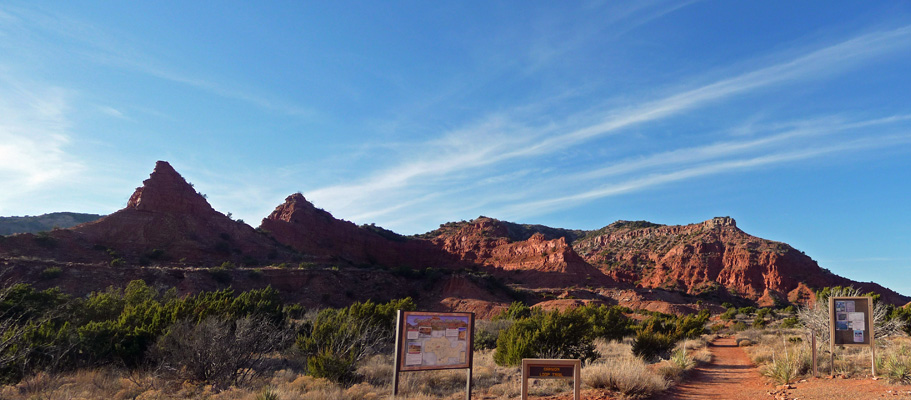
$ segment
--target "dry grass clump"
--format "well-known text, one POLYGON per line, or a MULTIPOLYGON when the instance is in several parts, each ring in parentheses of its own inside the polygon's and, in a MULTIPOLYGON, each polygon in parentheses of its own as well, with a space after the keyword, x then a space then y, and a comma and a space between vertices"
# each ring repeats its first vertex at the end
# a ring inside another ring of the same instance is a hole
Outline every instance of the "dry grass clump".
POLYGON ((582 381, 590 387, 607 389, 617 392, 627 398, 639 398, 651 396, 667 389, 675 382, 683 379, 686 373, 700 363, 711 361, 711 352, 707 347, 708 341, 713 337, 700 337, 679 342, 668 360, 660 361, 657 365, 651 366, 641 359, 632 355, 632 338, 627 338, 620 342, 612 342, 596 341, 597 351, 602 355, 598 362, 584 367, 582 371, 582 381))
POLYGON ((879 364, 879 368, 891 383, 911 384, 911 348, 904 345, 900 345, 880 360, 879 364))
POLYGON ((122 375, 117 371, 109 369, 95 369, 91 370, 81 370, 67 375, 40 372, 23 380, 17 384, 0 388, 0 399, 31 399, 35 398, 46 399, 103 398, 117 400, 134 398, 147 390, 142 385, 143 379, 134 381, 122 375))
POLYGON ((712 362, 713 356, 709 348, 706 346, 695 350, 690 353, 694 360, 696 361, 697 365, 712 362))
POLYGON ((626 337, 621 341, 609 341, 599 338, 594 341, 596 351, 602 359, 610 359, 626 357, 630 355, 632 351, 632 343, 634 339, 633 337, 626 337))
POLYGON ((801 374, 805 372, 808 368, 809 361, 805 349, 801 346, 790 346, 784 345, 781 352, 773 353, 771 361, 762 367, 762 373, 777 383, 782 385, 791 383, 801 374))
POLYGON ((369 358, 361 365, 357 369, 357 374, 363 378, 365 382, 378 386, 388 385, 391 384, 392 376, 394 372, 394 360, 392 355, 377 354, 369 358))
POLYGON ((603 388, 618 392, 630 398, 644 398, 665 390, 669 387, 669 382, 665 379, 651 371, 646 363, 639 358, 628 356, 624 358, 617 358, 600 363, 592 364, 582 368, 582 379, 585 384, 594 388, 603 388))
POLYGON ((810 349, 801 336, 799 331, 781 330, 774 332, 751 329, 741 333, 742 339, 751 341, 752 345, 746 351, 755 364, 759 366, 762 374, 778 384, 788 384, 794 381, 800 376, 811 370, 810 349))

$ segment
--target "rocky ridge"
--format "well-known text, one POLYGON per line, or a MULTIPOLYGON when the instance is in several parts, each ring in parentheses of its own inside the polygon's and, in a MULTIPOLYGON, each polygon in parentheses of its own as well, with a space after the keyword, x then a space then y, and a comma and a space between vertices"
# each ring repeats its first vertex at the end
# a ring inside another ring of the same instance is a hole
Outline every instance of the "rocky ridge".
POLYGON ((806 255, 784 243, 757 238, 740 230, 732 218, 722 217, 691 225, 669 226, 643 221, 618 221, 594 232, 510 223, 486 217, 444 224, 437 230, 409 238, 372 225, 356 226, 312 205, 300 192, 289 196, 255 229, 218 211, 165 161, 159 161, 149 178, 131 196, 125 208, 94 222, 39 235, 25 234, 0 237, 0 263, 29 279, 37 279, 39 265, 67 267, 66 276, 94 280, 90 283, 67 282, 66 287, 75 292, 113 284, 138 275, 191 292, 229 284, 236 287, 271 285, 287 293, 288 298, 311 305, 342 305, 353 300, 382 300, 405 294, 415 296, 426 309, 471 310, 487 316, 510 304, 518 289, 529 302, 557 308, 586 303, 617 304, 665 312, 682 313, 713 306, 696 299, 718 302, 745 298, 761 305, 789 302, 802 303, 814 300, 813 288, 851 285, 882 294, 885 301, 902 306, 911 299, 875 284, 855 282, 828 272, 806 255), (258 267, 256 274, 228 270, 218 280, 204 270, 228 262, 241 266, 258 267))

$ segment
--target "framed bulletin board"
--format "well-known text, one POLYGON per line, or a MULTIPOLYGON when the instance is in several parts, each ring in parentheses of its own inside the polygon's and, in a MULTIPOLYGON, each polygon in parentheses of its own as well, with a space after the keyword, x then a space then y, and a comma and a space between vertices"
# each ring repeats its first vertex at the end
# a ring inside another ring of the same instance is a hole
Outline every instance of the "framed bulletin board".
POLYGON ((398 310, 396 333, 393 381, 393 397, 398 396, 399 376, 400 372, 408 372, 447 369, 466 369, 466 399, 471 400, 472 382, 474 313, 466 312, 423 312, 398 310))
POLYGON ((399 337, 397 342, 401 344, 397 350, 399 354, 399 371, 410 371, 448 369, 462 369, 471 367, 473 321, 473 313, 467 313, 407 312, 403 312, 399 337))
POLYGON ((873 313, 873 303, 870 297, 829 297, 829 309, 830 319, 829 323, 830 337, 830 346, 865 346, 872 347, 874 338, 873 313))

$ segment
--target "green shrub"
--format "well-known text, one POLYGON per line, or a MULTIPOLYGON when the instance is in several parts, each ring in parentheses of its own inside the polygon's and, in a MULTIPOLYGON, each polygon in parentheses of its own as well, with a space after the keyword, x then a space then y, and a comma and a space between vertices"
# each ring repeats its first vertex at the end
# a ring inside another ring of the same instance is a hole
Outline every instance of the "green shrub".
POLYGON ((221 284, 226 285, 230 283, 233 279, 232 275, 228 270, 222 267, 217 267, 208 270, 209 275, 217 282, 221 284))
POLYGON ((597 307, 580 307, 579 310, 588 320, 592 327, 593 336, 597 338, 602 338, 611 341, 620 341, 625 337, 633 333, 632 324, 630 320, 625 316, 624 312, 628 310, 621 307, 609 307, 602 305, 597 307))
POLYGON ((634 355, 648 361, 654 361, 660 358, 667 358, 677 342, 676 338, 672 334, 664 333, 659 333, 648 330, 644 330, 637 333, 633 342, 632 351, 634 355))
POLYGON ((261 316, 256 316, 233 319, 220 316, 210 316, 198 322, 186 320, 174 324, 167 332, 156 341, 152 357, 161 364, 163 372, 181 378, 212 383, 218 390, 243 383, 258 372, 267 355, 285 347, 287 335, 283 330, 261 316))
POLYGON ((57 245, 57 240, 51 236, 48 231, 42 231, 35 234, 34 239, 35 243, 42 247, 47 248, 55 248, 57 245))
POLYGON ((482 350, 495 349, 500 332, 509 328, 514 322, 513 320, 505 319, 494 319, 490 321, 477 320, 475 326, 475 330, 473 340, 473 344, 474 350, 482 350))
POLYGON ((733 320, 736 316, 738 312, 739 311, 735 308, 728 308, 724 313, 720 315, 720 319, 727 321, 733 320))
POLYGON ((789 317, 784 319, 783 319, 781 323, 781 328, 793 328, 799 325, 799 319, 796 317, 789 317))
POLYGON ((743 307, 738 310, 738 313, 744 315, 749 316, 756 312, 756 308, 754 307, 748 306, 750 307, 743 307))
POLYGON ((369 301, 361 303, 357 302, 346 308, 338 309, 324 309, 317 314, 314 320, 305 322, 295 344, 307 357, 309 373, 314 376, 327 378, 340 383, 347 383, 354 375, 357 362, 372 354, 389 350, 392 346, 397 310, 414 310, 415 305, 411 297, 380 304, 369 301))
POLYGON ((500 332, 497 341, 497 348, 493 358, 498 365, 520 365, 522 358, 574 358, 586 360, 594 360, 597 356, 593 342, 594 338, 594 330, 585 312, 578 309, 571 309, 564 312, 556 311, 547 312, 535 310, 530 317, 517 320, 511 327, 500 332))
POLYGON ((698 337, 705 332, 705 324, 711 315, 708 310, 703 310, 698 313, 684 316, 675 316, 657 313, 637 326, 633 347, 633 351, 635 355, 649 361, 659 358, 667 358, 674 346, 679 340, 698 337))
POLYGON ((84 299, 74 299, 54 289, 39 292, 24 283, 0 290, 0 315, 15 317, 13 326, 6 326, 4 332, 14 332, 20 340, 15 343, 16 349, 6 349, 22 355, 0 368, 0 380, 10 382, 36 370, 63 370, 112 364, 133 368, 144 364, 148 357, 150 347, 179 321, 190 321, 193 325, 208 317, 215 317, 225 321, 233 321, 254 315, 277 327, 285 321, 278 293, 272 288, 248 291, 235 296, 233 291, 204 292, 181 299, 176 297, 176 291, 172 289, 161 293, 139 280, 130 282, 124 290, 112 287, 102 292, 94 292, 84 299))
POLYGON ((305 314, 307 310, 305 307, 299 304, 290 304, 283 307, 283 313, 289 318, 294 319, 298 319, 302 318, 305 314))
POLYGON ((145 254, 145 257, 151 260, 160 260, 164 258, 165 254, 164 250, 158 249, 153 249, 145 254))
POLYGON ((513 301, 509 307, 493 317, 493 320, 501 320, 503 319, 516 320, 524 318, 529 318, 531 315, 531 308, 523 302, 513 301))
POLYGON ((349 383, 353 381, 355 377, 357 358, 356 354, 352 352, 342 354, 328 349, 323 349, 319 353, 309 356, 307 360, 308 374, 314 377, 321 378, 325 378, 338 383, 349 383))
POLYGON ((39 280, 49 280, 54 279, 60 276, 62 272, 61 268, 57 267, 50 267, 43 270, 39 275, 39 280))

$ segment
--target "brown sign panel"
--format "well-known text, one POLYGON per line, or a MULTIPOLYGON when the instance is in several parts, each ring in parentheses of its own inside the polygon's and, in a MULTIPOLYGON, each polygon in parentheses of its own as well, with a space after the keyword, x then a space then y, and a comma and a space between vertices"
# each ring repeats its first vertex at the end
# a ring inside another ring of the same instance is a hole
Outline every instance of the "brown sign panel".
POLYGON ((528 378, 543 379, 556 379, 560 378, 565 379, 574 379, 574 367, 570 366, 561 366, 557 365, 555 366, 535 365, 533 366, 529 366, 528 374, 528 378))
POLYGON ((872 346, 874 334, 873 319, 873 308, 872 299, 868 297, 830 297, 829 301, 830 321, 831 346, 872 346))
POLYGON ((403 312, 401 317, 397 351, 398 355, 398 371, 412 371, 446 369, 462 369, 471 367, 472 357, 472 345, 474 317, 473 313, 415 312, 403 312))
POLYGON ((521 389, 521 400, 526 400, 528 397, 528 379, 573 379, 573 400, 579 400, 581 397, 581 360, 575 359, 522 359, 522 366, 521 389))

